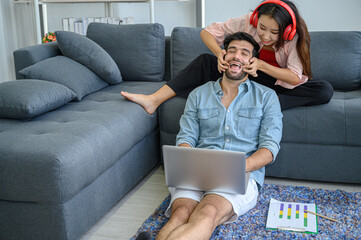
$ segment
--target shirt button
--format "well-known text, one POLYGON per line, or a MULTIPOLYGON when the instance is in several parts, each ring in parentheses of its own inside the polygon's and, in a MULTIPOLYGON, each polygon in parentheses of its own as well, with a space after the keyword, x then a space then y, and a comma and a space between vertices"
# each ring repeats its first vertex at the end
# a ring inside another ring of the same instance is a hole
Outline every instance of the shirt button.
POLYGON ((226 126, 226 130, 229 130, 230 129, 229 126, 226 126))
POLYGON ((228 139, 226 139, 226 142, 229 143, 231 141, 228 139))
POLYGON ((227 110, 228 113, 230 113, 230 110, 227 110))

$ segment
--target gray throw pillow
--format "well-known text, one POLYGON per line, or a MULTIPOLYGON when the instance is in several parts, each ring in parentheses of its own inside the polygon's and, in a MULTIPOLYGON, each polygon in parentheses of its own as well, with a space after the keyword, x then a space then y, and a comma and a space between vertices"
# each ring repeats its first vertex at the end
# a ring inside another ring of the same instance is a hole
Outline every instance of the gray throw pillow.
POLYGON ((60 107, 67 103, 76 97, 75 93, 68 88, 60 84, 50 82, 41 80, 14 80, 16 81, 11 81, 0 83, 0 118, 25 119, 32 118, 60 107))
POLYGON ((109 85, 105 82, 93 72, 81 64, 69 58, 62 56, 57 56, 55 57, 46 59, 28 67, 18 72, 25 77, 23 78, 38 79, 59 83, 67 87, 73 91, 77 95, 76 100, 80 101, 83 97, 89 94, 104 88, 109 85))
POLYGON ((55 32, 58 44, 58 45, 63 55, 68 57, 82 64, 90 69, 104 80, 110 84, 116 84, 122 82, 122 77, 120 71, 118 67, 110 55, 101 47, 96 43, 90 39, 86 37, 76 33, 67 31, 57 31, 55 32))

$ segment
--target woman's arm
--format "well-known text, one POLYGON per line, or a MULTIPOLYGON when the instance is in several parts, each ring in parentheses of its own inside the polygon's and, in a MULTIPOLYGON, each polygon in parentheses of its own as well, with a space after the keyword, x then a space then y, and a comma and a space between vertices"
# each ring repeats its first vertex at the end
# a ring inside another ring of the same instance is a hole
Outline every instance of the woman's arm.
POLYGON ((200 34, 202 40, 209 49, 217 56, 218 62, 218 71, 220 72, 224 71, 223 72, 228 69, 228 65, 226 61, 224 61, 224 56, 226 53, 226 51, 225 50, 220 48, 215 38, 212 34, 207 31, 203 29, 200 34))
POLYGON ((264 61, 257 58, 252 58, 249 65, 246 65, 244 71, 255 77, 257 77, 257 70, 259 70, 279 80, 287 83, 293 85, 298 85, 300 82, 300 78, 293 72, 290 69, 286 68, 281 68, 273 66, 269 64, 264 61))
POLYGON ((220 46, 218 44, 214 36, 210 33, 204 29, 203 29, 200 34, 200 36, 202 40, 209 49, 217 56, 222 52, 222 50, 220 46))

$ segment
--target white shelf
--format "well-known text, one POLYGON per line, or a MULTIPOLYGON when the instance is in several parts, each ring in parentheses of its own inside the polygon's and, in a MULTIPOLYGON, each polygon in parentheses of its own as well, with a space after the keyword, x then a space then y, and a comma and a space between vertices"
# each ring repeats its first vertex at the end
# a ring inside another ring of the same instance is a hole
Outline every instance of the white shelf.
POLYGON ((31 1, 27 0, 14 0, 14 3, 34 3, 35 24, 36 28, 37 36, 37 43, 40 44, 42 39, 41 32, 41 24, 43 26, 44 33, 48 32, 47 15, 47 4, 60 3, 66 4, 77 3, 105 3, 105 17, 113 17, 113 12, 112 3, 126 3, 149 2, 150 19, 150 23, 154 23, 154 0, 35 0, 31 1), (40 19, 40 13, 39 9, 40 5, 42 8, 42 13, 41 11, 43 22, 41 23, 40 19))

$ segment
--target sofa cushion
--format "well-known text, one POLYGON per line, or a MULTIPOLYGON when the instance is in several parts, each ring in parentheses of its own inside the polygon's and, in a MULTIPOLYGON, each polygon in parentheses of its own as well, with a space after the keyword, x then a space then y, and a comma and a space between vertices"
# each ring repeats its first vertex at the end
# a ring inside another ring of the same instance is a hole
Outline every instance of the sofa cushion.
POLYGON ((143 24, 121 25, 98 23, 92 23, 88 25, 87 33, 87 37, 91 39, 105 49, 114 60, 119 68, 125 81, 162 81, 164 77, 165 59, 165 44, 164 27, 160 24, 143 24))
POLYGON ((0 117, 4 118, 21 119, 28 119, 42 114, 55 109, 67 103, 76 97, 75 93, 68 88, 60 84, 39 80, 23 80, 21 81, 11 81, 0 83, 0 117))
POLYGON ((96 43, 90 39, 86 37, 76 33, 67 31, 56 31, 55 33, 59 47, 63 55, 68 57, 82 64, 87 67, 99 76, 105 81, 110 84, 116 84, 121 82, 122 80, 121 74, 116 64, 109 54, 96 43))
MULTIPOLYGON (((149 94, 160 88, 164 82, 125 82, 110 86, 102 90, 87 96, 80 102, 70 102, 59 109, 37 117, 27 122, 0 118, 0 151, 2 155, 0 163, 0 199, 12 201, 51 203, 65 203, 94 181, 103 173, 113 166, 121 157, 150 134, 157 134, 158 128, 158 113, 148 115, 141 106, 125 99, 119 94, 121 90, 138 93, 149 94)), ((118 185, 119 190, 123 189, 123 182, 114 183, 110 182, 109 185, 118 185)))
POLYGON ((350 31, 348 32, 342 31, 340 32, 311 32, 311 61, 313 76, 314 79, 321 79, 329 81, 331 83, 335 90, 347 90, 347 91, 359 89, 361 85, 361 32, 354 32, 350 31))
POLYGON ((171 50, 170 54, 171 62, 171 77, 174 77, 183 69, 194 59, 203 53, 212 53, 205 45, 202 41, 200 37, 201 28, 181 27, 177 27, 173 29, 171 36, 170 45, 171 50))
POLYGON ((304 143, 308 144, 337 145, 361 146, 361 130, 360 126, 361 118, 361 112, 359 111, 361 104, 361 90, 347 92, 335 91, 332 100, 327 104, 310 107, 300 107, 288 110, 283 112, 283 120, 284 124, 282 142, 285 143, 304 143))
POLYGON ((69 58, 62 56, 57 56, 39 62, 20 71, 20 73, 26 78, 35 79, 39 79, 59 83, 71 89, 76 95, 76 100, 81 100, 85 96, 89 94, 99 90, 109 85, 105 82, 93 72, 87 68, 83 65, 69 58))

